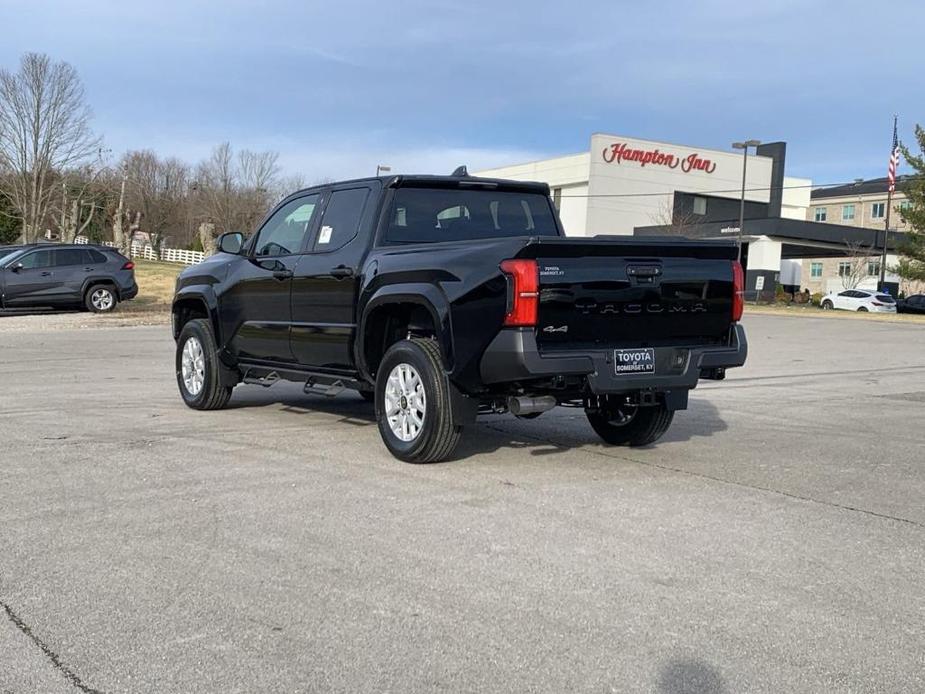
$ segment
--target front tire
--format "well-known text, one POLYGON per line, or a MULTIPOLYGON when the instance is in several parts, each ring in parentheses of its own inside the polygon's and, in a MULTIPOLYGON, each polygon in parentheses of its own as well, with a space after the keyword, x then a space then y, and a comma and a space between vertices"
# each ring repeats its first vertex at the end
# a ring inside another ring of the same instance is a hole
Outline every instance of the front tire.
POLYGON ((832 310, 834 307, 832 302, 828 300, 826 300, 822 302, 821 306, 822 310, 832 310))
POLYGON ((666 408, 664 404, 642 407, 629 405, 609 406, 602 402, 602 407, 597 409, 586 409, 586 415, 594 431, 608 444, 622 446, 643 446, 655 442, 667 431, 673 419, 674 412, 666 408))
POLYGON ((175 364, 178 386, 184 402, 191 408, 201 410, 212 410, 224 408, 231 397, 232 387, 221 385, 221 366, 218 359, 218 350, 210 322, 203 319, 194 319, 184 325, 178 338, 175 364))
POLYGON ((427 463, 443 461, 451 456, 460 439, 462 428, 453 424, 449 382, 443 368, 441 349, 434 340, 415 338, 394 343, 388 350, 378 367, 375 396, 377 424, 383 441, 391 454, 402 461, 414 463, 427 463))

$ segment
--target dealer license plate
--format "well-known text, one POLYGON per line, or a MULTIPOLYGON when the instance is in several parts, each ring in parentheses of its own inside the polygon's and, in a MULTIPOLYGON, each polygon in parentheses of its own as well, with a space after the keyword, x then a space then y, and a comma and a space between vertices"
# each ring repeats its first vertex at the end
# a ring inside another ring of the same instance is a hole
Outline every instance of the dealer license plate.
POLYGON ((614 362, 616 375, 636 374, 655 373, 655 350, 652 348, 640 348, 638 349, 620 349, 614 350, 614 362))

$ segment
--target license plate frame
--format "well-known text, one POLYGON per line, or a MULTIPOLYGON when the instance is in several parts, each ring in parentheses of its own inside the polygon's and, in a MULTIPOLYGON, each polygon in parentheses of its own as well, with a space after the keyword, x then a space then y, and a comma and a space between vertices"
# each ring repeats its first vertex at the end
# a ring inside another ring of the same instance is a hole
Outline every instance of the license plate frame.
POLYGON ((652 375, 656 373, 656 369, 655 348, 636 348, 634 349, 614 349, 614 372, 616 376, 639 375, 652 375))

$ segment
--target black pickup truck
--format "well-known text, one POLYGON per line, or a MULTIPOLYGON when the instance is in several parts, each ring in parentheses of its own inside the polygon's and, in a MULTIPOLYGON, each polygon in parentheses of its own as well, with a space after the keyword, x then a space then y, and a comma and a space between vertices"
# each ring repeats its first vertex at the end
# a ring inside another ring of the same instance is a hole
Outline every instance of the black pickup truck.
POLYGON ((610 445, 644 445, 656 441, 669 427, 675 410, 687 408, 689 392, 701 378, 722 380, 726 369, 744 364, 746 337, 741 325, 743 278, 733 243, 626 237, 566 238, 545 184, 460 176, 391 176, 317 186, 289 196, 277 206, 249 239, 236 232, 219 237, 220 252, 179 275, 172 309, 178 386, 185 403, 195 409, 221 409, 239 382, 269 386, 281 379, 303 383, 306 391, 333 395, 350 388, 373 402, 382 439, 394 457, 411 462, 434 462, 451 456, 464 428, 481 413, 504 413, 530 419, 558 405, 584 408, 592 428, 610 445))

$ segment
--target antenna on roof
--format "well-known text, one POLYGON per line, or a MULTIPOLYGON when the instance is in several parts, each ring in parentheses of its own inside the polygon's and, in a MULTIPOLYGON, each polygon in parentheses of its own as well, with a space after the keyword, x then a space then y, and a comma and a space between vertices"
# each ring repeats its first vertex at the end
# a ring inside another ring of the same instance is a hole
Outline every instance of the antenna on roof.
POLYGON ((465 165, 463 165, 456 168, 451 175, 454 177, 468 177, 469 174, 465 165))

